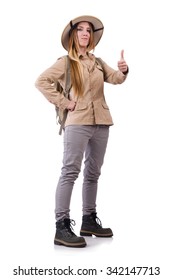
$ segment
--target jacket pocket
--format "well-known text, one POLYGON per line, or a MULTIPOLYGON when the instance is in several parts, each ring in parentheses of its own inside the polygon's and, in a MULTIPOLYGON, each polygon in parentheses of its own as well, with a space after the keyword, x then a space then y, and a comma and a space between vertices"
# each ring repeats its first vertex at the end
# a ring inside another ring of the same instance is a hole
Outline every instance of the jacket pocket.
POLYGON ((108 105, 104 102, 102 102, 102 107, 105 109, 109 110, 109 109, 108 105))
POLYGON ((88 105, 84 102, 78 102, 76 105, 75 110, 79 111, 87 109, 88 105))
POLYGON ((103 68, 98 64, 96 66, 97 69, 103 72, 103 68))

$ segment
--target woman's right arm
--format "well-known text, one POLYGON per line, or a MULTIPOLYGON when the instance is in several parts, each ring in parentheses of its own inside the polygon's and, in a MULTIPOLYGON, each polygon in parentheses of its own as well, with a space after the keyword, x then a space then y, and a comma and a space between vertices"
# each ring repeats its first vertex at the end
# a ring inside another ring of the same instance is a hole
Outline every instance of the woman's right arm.
POLYGON ((63 57, 59 59, 55 63, 41 74, 37 79, 35 83, 36 88, 45 96, 48 101, 52 103, 56 106, 62 109, 67 109, 70 103, 70 100, 68 99, 56 89, 56 85, 57 81, 64 87, 65 75, 65 60, 63 57))

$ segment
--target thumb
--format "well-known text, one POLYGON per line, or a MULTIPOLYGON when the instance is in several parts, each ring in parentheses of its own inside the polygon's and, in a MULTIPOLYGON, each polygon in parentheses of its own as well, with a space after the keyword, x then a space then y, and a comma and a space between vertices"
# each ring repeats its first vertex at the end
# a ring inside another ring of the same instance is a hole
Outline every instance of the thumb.
POLYGON ((124 50, 121 50, 121 56, 120 60, 124 60, 124 50))

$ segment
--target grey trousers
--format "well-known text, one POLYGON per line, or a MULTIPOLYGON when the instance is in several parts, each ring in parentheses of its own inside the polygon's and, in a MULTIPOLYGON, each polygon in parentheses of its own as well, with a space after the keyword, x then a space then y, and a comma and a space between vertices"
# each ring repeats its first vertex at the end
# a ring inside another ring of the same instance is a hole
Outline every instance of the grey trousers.
POLYGON ((75 180, 77 179, 80 172, 83 158, 85 153, 84 170, 83 174, 84 176, 83 180, 82 193, 82 201, 83 205, 82 207, 83 215, 93 213, 91 212, 96 212, 96 201, 98 181, 99 177, 101 173, 101 168, 103 163, 107 145, 109 134, 109 126, 97 125, 70 125, 65 128, 64 135, 64 144, 63 165, 61 171, 61 175, 57 186, 55 198, 55 217, 57 221, 64 218, 69 218, 70 214, 70 204, 72 192, 75 180))

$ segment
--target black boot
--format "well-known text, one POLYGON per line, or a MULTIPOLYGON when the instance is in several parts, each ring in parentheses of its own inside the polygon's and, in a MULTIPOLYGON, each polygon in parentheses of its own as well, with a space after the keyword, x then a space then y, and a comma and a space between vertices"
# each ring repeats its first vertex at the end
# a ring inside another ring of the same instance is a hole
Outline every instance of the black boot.
POLYGON ((103 228, 100 219, 97 217, 97 213, 92 213, 89 215, 84 215, 83 218, 82 224, 80 232, 81 237, 82 236, 90 236, 95 235, 97 237, 112 237, 113 235, 113 233, 111 229, 109 228, 103 228))
POLYGON ((74 233, 71 225, 75 225, 75 222, 72 220, 66 218, 66 219, 61 220, 56 222, 56 232, 54 240, 54 244, 57 245, 63 245, 69 247, 85 247, 86 245, 85 239, 83 237, 79 237, 74 234, 76 233, 74 233))

